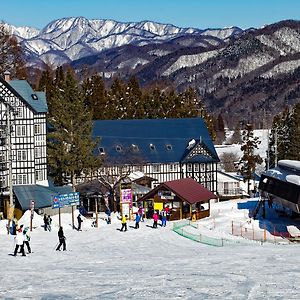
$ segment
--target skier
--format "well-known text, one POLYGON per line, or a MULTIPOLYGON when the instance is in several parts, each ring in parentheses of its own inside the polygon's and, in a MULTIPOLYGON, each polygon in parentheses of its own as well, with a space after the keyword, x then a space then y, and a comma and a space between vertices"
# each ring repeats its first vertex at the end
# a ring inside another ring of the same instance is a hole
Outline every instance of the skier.
MULTIPOLYGON (((31 253, 31 250, 29 242, 30 240, 30 236, 28 232, 28 227, 25 227, 23 232, 24 238, 24 247, 23 245, 24 249, 26 244, 28 252, 29 253, 31 253)), ((25 253, 25 248, 24 251, 25 253)))
POLYGON ((80 231, 81 229, 81 223, 84 221, 81 219, 81 215, 79 214, 77 218, 78 223, 78 227, 77 230, 80 231))
POLYGON ((49 232, 51 231, 51 227, 52 219, 50 216, 51 215, 48 215, 47 220, 47 228, 49 232))
POLYGON ((16 236, 15 239, 16 246, 15 247, 13 256, 16 256, 18 252, 19 246, 21 251, 20 253, 22 253, 22 256, 27 256, 25 255, 24 246, 24 237, 21 227, 18 231, 16 236))
POLYGON ((139 227, 139 223, 141 218, 139 214, 140 213, 136 213, 135 221, 136 221, 135 225, 135 229, 138 229, 139 227))
POLYGON ((64 235, 63 228, 61 225, 58 232, 59 244, 56 249, 56 251, 60 251, 60 247, 63 246, 63 251, 66 251, 66 243, 65 241, 66 239, 64 235))
POLYGON ((140 219, 143 223, 144 221, 144 210, 142 206, 140 206, 138 210, 138 214, 140 215, 140 219))
POLYGON ((44 220, 43 218, 44 222, 44 230, 47 231, 48 227, 48 218, 46 214, 44 214, 44 220))
POLYGON ((123 231, 124 228, 126 232, 127 230, 127 215, 123 215, 121 220, 122 226, 120 231, 123 231))
POLYGON ((155 211, 153 215, 153 222, 154 220, 153 224, 153 228, 157 228, 158 216, 157 212, 155 211))

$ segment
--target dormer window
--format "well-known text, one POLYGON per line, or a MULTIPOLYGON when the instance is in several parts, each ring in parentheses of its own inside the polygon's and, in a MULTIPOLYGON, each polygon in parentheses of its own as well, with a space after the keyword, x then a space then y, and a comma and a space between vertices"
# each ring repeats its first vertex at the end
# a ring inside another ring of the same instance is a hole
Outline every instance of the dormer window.
POLYGON ((116 151, 119 152, 123 151, 122 150, 122 147, 119 145, 116 146, 116 151))
POLYGON ((167 144, 166 147, 167 150, 170 151, 172 150, 172 145, 171 144, 167 144))
POLYGON ((138 152, 139 150, 139 149, 138 145, 132 144, 132 149, 134 152, 138 152))
POLYGON ((32 99, 34 100, 38 100, 38 96, 35 94, 31 94, 32 99))
POLYGON ((98 149, 99 151, 100 156, 101 155, 105 155, 105 151, 103 147, 99 147, 98 149))
POLYGON ((155 151, 156 149, 155 145, 151 143, 149 146, 150 150, 155 151))

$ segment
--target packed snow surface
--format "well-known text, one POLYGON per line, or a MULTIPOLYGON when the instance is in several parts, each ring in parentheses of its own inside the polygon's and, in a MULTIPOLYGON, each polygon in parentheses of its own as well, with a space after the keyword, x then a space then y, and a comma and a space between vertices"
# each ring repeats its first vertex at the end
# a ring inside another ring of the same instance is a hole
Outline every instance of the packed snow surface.
MULTIPOLYGON (((84 218, 82 231, 71 230, 71 214, 63 214, 61 218, 67 240, 67 251, 54 251, 57 244, 58 216, 53 216, 52 232, 44 232, 42 216, 34 215, 34 228, 31 234, 31 247, 34 252, 24 257, 19 255, 15 257, 8 255, 14 248, 14 237, 5 233, 6 220, 0 221, 0 262, 1 266, 0 279, 0 299, 174 299, 299 299, 300 293, 299 280, 300 246, 296 244, 277 244, 252 242, 245 244, 234 243, 223 247, 214 247, 188 240, 172 231, 172 222, 167 223, 167 227, 151 228, 152 220, 141 222, 140 229, 133 229, 134 221, 129 222, 128 232, 119 232, 120 222, 114 215, 111 225, 101 220, 98 228, 91 227, 91 220, 84 218)), ((238 200, 212 204, 212 212, 220 235, 227 235, 228 225, 231 218, 244 220, 247 216, 247 210, 238 209, 238 200)), ((19 221, 27 226, 29 221, 29 211, 19 221)), ((199 222, 199 228, 205 227, 208 232, 208 218, 199 222)))

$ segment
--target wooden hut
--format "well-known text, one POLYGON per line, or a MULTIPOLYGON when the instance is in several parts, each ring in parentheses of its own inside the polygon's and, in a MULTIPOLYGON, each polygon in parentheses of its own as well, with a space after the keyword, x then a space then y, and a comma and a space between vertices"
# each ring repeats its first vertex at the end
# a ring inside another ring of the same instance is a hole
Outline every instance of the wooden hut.
POLYGON ((182 179, 162 183, 138 200, 142 202, 146 212, 146 216, 150 217, 154 210, 161 210, 167 207, 170 209, 170 220, 176 220, 186 218, 201 219, 210 215, 210 200, 219 198, 216 195, 200 184, 191 178, 186 178, 182 179))

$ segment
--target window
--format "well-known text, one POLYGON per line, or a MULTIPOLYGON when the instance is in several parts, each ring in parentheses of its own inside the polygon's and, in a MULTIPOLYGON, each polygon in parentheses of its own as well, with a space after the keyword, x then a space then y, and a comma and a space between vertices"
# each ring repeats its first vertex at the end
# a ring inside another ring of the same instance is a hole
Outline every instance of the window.
POLYGON ((192 172, 192 168, 193 170, 192 165, 193 164, 188 163, 190 164, 187 164, 187 170, 188 172, 192 172))
POLYGON ((34 100, 38 100, 38 96, 35 94, 31 94, 32 99, 34 100))
POLYGON ((43 171, 41 170, 36 170, 35 173, 35 177, 36 181, 42 181, 44 179, 43 176, 43 171))
POLYGON ((27 159, 27 151, 25 150, 18 150, 17 153, 17 160, 20 161, 26 161, 27 159))
POLYGON ((41 124, 35 124, 34 127, 34 134, 36 135, 37 134, 41 134, 42 132, 42 128, 41 124))
POLYGON ((103 147, 99 147, 98 150, 100 155, 105 155, 105 151, 103 147))
POLYGON ((6 186, 6 177, 4 176, 0 176, 0 188, 5 188, 6 186))
POLYGON ((133 144, 132 145, 132 149, 134 152, 138 152, 139 151, 139 147, 137 145, 133 144))
POLYGON ((161 169, 161 165, 159 164, 155 164, 157 165, 153 165, 152 168, 153 173, 159 173, 161 169))
POLYGON ((16 136, 18 137, 22 137, 26 136, 26 126, 24 125, 17 125, 16 128, 16 136))
POLYGON ((119 145, 116 146, 116 151, 119 152, 123 151, 122 150, 122 147, 119 145))
POLYGON ((155 145, 151 143, 149 146, 150 150, 155 151, 156 149, 155 145))
POLYGON ((23 108, 21 107, 17 107, 16 110, 16 117, 18 118, 22 118, 23 116, 23 108))
POLYGON ((170 151, 172 150, 172 145, 171 144, 167 144, 166 147, 167 150, 170 151))
POLYGON ((35 158, 39 158, 42 157, 42 148, 40 147, 36 147, 35 150, 35 158))
POLYGON ((195 172, 199 172, 199 164, 195 164, 194 167, 195 172))
POLYGON ((169 171, 172 172, 176 172, 177 170, 178 165, 176 164, 170 164, 169 167, 169 171))

